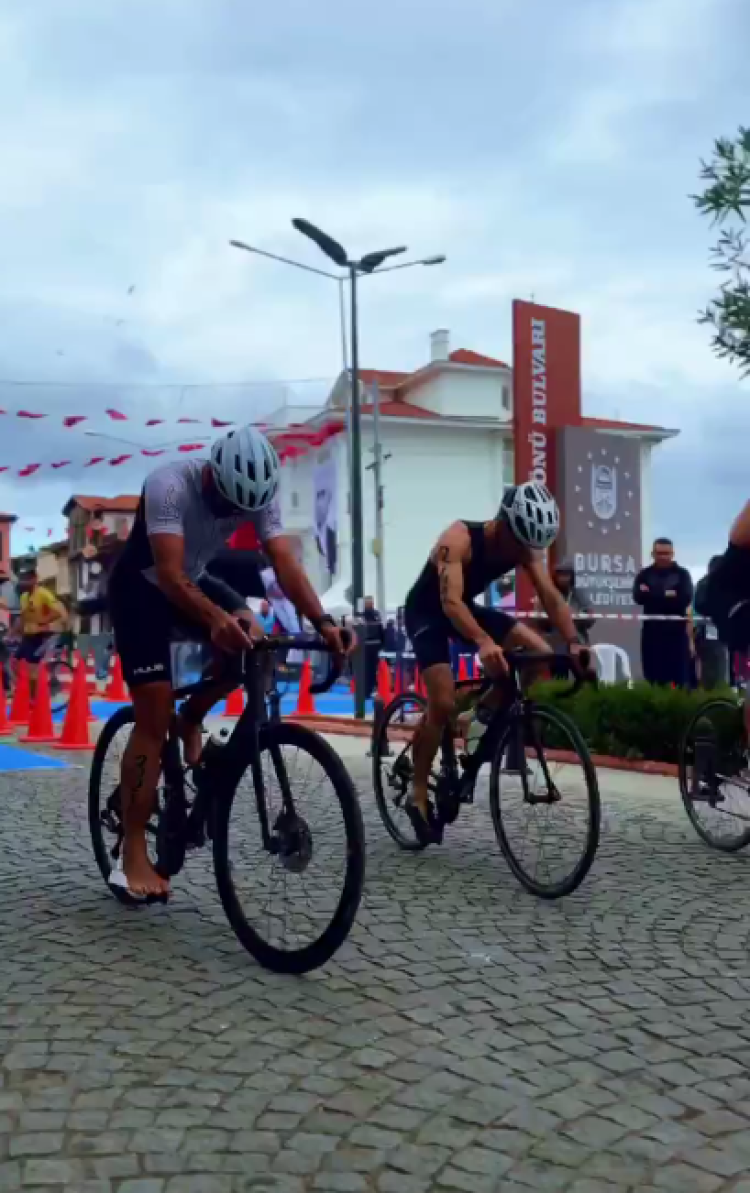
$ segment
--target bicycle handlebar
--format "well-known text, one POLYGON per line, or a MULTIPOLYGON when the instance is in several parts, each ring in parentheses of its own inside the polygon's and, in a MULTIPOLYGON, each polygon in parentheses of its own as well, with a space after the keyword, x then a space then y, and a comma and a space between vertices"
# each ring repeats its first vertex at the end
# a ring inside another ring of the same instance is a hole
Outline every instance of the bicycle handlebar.
MULTIPOLYGON (((345 657, 333 653, 332 649, 323 639, 316 635, 283 635, 263 638, 254 643, 253 651, 267 652, 290 649, 326 653, 330 656, 327 674, 320 682, 311 685, 309 690, 312 695, 319 695, 329 691, 341 676, 343 672, 345 657)), ((347 648, 353 637, 350 632, 342 629, 340 632, 347 648)))

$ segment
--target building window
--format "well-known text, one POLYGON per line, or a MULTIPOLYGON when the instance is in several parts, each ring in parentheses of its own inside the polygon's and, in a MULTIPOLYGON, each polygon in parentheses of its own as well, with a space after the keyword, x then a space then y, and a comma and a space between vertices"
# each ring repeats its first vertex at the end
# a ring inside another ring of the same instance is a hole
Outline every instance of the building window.
POLYGON ((508 412, 511 408, 510 387, 506 382, 502 386, 502 408, 508 412))
POLYGON ((291 491, 291 509, 299 509, 299 495, 297 491, 291 491))

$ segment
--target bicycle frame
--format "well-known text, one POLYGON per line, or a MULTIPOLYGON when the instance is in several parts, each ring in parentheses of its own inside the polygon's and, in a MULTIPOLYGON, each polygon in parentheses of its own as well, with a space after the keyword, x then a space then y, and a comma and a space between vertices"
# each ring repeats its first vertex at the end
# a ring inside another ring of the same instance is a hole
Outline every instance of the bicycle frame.
MULTIPOLYGON (((268 819, 260 744, 260 729, 271 720, 266 699, 263 662, 268 652, 292 645, 304 649, 321 649, 320 640, 311 640, 271 638, 258 643, 255 649, 244 654, 242 668, 242 685, 247 695, 246 704, 226 744, 214 758, 192 768, 196 786, 196 799, 185 821, 185 838, 201 827, 210 811, 212 801, 219 797, 222 783, 232 788, 244 773, 249 757, 264 850, 274 852, 275 841, 268 819)), ((184 810, 185 804, 185 769, 181 760, 175 721, 173 717, 166 745, 164 761, 165 785, 169 793, 176 793, 184 810)), ((294 813, 294 804, 282 752, 273 740, 270 744, 270 754, 281 792, 283 812, 294 813)), ((215 686, 216 679, 206 678, 174 691, 175 704, 215 686)), ((312 687, 311 692, 323 691, 334 682, 338 674, 334 665, 324 683, 312 687)))
MULTIPOLYGON (((515 744, 515 754, 520 758, 525 755, 525 726, 532 723, 529 715, 533 707, 533 701, 524 695, 519 685, 518 672, 522 667, 562 658, 575 673, 575 668, 569 656, 551 652, 547 654, 518 651, 506 654, 510 667, 510 684, 509 701, 495 710, 474 754, 468 756, 464 769, 461 774, 456 753, 453 726, 449 727, 443 735, 442 753, 451 793, 458 796, 461 802, 469 803, 473 802, 475 784, 482 767, 491 761, 506 731, 515 724, 518 728, 518 740, 515 744)), ((505 681, 470 679, 456 682, 456 692, 473 687, 478 687, 478 702, 491 691, 501 691, 505 681)), ((548 786, 552 783, 544 751, 535 740, 533 746, 548 786)), ((527 776, 521 767, 521 778, 525 798, 529 799, 527 776)), ((578 675, 570 692, 571 696, 581 686, 582 678, 578 675)))

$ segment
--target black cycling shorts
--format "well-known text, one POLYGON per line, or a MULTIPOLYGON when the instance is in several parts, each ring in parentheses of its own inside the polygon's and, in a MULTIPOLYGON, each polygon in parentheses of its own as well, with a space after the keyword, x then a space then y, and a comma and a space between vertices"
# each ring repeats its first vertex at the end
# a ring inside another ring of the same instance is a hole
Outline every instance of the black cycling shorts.
MULTIPOLYGON (((192 621, 171 603, 158 587, 135 570, 115 567, 109 585, 109 608, 112 620, 116 649, 121 661, 124 679, 130 688, 154 682, 172 682, 171 644, 178 641, 206 642, 209 636, 206 624, 192 621)), ((221 580, 207 573, 197 583, 203 593, 229 614, 246 607, 245 600, 221 580)))
POLYGON ((24 661, 34 665, 40 662, 51 639, 57 636, 54 632, 42 632, 23 635, 16 651, 16 658, 19 662, 24 661))
MULTIPOLYGON (((405 611, 405 628, 421 672, 436 664, 451 664, 450 641, 456 641, 474 647, 474 643, 460 636, 448 618, 444 614, 424 613, 407 605, 405 611)), ((469 603, 469 610, 482 629, 498 644, 502 646, 509 633, 517 623, 515 618, 504 612, 469 603)))

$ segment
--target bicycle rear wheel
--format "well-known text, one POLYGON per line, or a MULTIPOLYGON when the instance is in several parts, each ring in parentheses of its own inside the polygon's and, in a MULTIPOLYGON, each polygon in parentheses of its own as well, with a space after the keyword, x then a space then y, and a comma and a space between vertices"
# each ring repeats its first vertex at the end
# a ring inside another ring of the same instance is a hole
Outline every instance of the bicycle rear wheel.
POLYGON ((353 924, 362 895, 365 861, 364 827, 356 791, 342 760, 323 739, 303 726, 287 722, 271 722, 259 727, 259 742, 265 790, 264 797, 275 852, 264 848, 249 755, 240 768, 239 778, 232 777, 233 789, 217 792, 214 829, 214 867, 219 895, 229 922, 241 943, 261 965, 275 972, 301 974, 325 965, 345 940, 353 924), (287 779, 295 808, 292 814, 282 804, 281 788, 287 779), (285 897, 295 898, 295 927, 285 897))
POLYGON ((702 705, 689 723, 680 748, 678 778, 681 796, 689 819, 701 839, 710 847, 726 852, 737 852, 750 843, 750 784, 748 780, 742 711, 737 701, 718 697, 702 705))
POLYGON ((600 836, 601 806, 597 778, 587 745, 574 723, 555 708, 528 704, 512 714, 492 760, 489 789, 491 815, 498 842, 513 875, 531 893, 546 899, 556 899, 573 893, 587 875, 595 856, 600 836), (554 812, 556 819, 550 834, 548 824, 554 812), (575 841, 568 855, 565 848, 571 839, 575 841))

